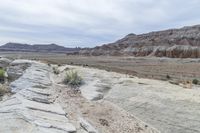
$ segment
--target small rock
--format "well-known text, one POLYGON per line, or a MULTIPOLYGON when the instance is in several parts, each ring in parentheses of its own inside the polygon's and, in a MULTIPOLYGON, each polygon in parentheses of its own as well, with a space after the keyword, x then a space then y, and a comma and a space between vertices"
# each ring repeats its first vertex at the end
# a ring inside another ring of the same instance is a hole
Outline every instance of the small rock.
POLYGON ((98 131, 88 122, 84 119, 82 118, 79 119, 80 125, 83 129, 89 133, 98 133, 98 131))

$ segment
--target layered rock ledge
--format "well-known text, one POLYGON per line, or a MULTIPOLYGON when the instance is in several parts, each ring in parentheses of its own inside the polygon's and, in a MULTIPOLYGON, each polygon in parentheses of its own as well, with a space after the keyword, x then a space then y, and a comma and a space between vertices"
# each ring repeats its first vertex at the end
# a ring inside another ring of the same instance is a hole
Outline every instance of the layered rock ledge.
MULTIPOLYGON (((13 82, 11 84, 11 89, 14 94, 7 100, 1 101, 0 106, 0 119, 2 122, 0 125, 0 132, 3 133, 43 133, 70 133, 76 131, 75 127, 68 121, 67 115, 59 104, 55 102, 55 98, 52 95, 52 82, 49 75, 50 68, 46 65, 38 62, 31 61, 22 61, 29 64, 31 65, 25 71, 23 75, 13 82)), ((18 59, 18 64, 23 62, 18 59)))

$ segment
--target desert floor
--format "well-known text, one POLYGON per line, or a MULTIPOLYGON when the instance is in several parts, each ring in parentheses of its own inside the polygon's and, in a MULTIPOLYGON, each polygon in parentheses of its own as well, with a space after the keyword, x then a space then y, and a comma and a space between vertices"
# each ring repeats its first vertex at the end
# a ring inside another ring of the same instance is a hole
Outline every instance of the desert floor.
POLYGON ((100 56, 96 57, 88 56, 69 56, 65 54, 40 53, 26 53, 20 52, 22 53, 16 52, 18 53, 12 52, 1 52, 0 55, 4 55, 4 56, 16 59, 25 59, 42 60, 49 63, 58 64, 68 64, 86 66, 102 69, 104 70, 117 72, 145 78, 153 79, 166 80, 178 81, 179 82, 191 81, 194 79, 199 79, 200 77, 200 59, 192 59, 188 58, 188 59, 166 58, 144 57, 120 57, 100 56))

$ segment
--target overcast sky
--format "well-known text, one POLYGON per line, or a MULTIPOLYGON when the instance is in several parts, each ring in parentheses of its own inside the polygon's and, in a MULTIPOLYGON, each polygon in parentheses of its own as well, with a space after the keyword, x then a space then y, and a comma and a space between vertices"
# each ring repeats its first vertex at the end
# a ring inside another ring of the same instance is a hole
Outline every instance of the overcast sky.
POLYGON ((83 47, 91 47, 114 41, 121 38, 130 33, 134 33, 138 34, 153 31, 192 25, 200 24, 200 0, 0 0, 0 45, 9 42, 29 43, 33 44, 38 43, 56 43, 68 47, 74 47, 78 46, 83 47))

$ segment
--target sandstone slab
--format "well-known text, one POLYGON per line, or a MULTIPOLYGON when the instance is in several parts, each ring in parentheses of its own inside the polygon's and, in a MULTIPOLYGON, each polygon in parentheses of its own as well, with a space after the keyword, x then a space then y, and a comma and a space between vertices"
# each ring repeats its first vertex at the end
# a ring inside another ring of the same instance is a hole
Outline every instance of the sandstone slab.
POLYGON ((13 62, 11 66, 18 66, 12 70, 20 68, 18 75, 18 79, 11 83, 11 89, 14 94, 9 99, 0 102, 0 120, 3 121, 0 125, 0 132, 5 133, 71 133, 77 131, 73 124, 71 124, 66 116, 65 112, 59 104, 54 102, 56 100, 52 96, 52 82, 49 76, 50 68, 46 65, 42 63, 31 61, 19 60, 13 62), (24 64, 27 64, 25 72, 24 70, 24 64))

